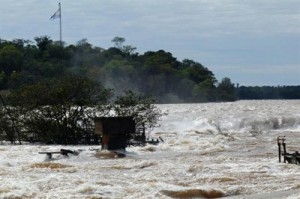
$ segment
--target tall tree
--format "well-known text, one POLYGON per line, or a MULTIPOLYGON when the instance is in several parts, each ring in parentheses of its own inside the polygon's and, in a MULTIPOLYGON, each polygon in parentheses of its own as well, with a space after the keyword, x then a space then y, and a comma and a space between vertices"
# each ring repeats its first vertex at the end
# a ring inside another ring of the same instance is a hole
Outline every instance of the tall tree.
POLYGON ((222 80, 219 84, 217 88, 218 94, 218 99, 221 101, 234 101, 236 99, 235 92, 235 87, 234 85, 229 78, 226 77, 222 79, 222 80))
POLYGON ((112 41, 115 45, 115 47, 121 50, 124 42, 125 42, 125 39, 122 37, 117 37, 117 36, 113 38, 112 41))
POLYGON ((16 47, 13 45, 7 45, 0 49, 0 70, 4 72, 7 76, 10 76, 13 71, 20 71, 22 66, 23 58, 22 52, 16 47))

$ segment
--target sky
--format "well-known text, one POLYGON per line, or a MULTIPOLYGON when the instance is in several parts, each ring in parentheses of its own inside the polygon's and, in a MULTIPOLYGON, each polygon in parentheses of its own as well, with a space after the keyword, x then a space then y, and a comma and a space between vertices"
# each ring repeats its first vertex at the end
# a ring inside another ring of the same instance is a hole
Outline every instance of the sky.
POLYGON ((50 20, 51 16, 58 10, 58 3, 61 2, 62 12, 62 39, 68 44, 75 44, 82 39, 87 39, 92 45, 107 49, 115 45, 110 41, 116 36, 126 38, 125 45, 130 45, 137 48, 136 52, 142 54, 147 51, 165 50, 170 53, 180 61, 184 59, 191 59, 202 64, 214 73, 215 77, 220 81, 225 77, 230 78, 233 83, 246 86, 267 86, 300 85, 300 0, 86 0, 82 1, 66 0, 57 1, 53 0, 24 0, 20 1, 8 0, 0 0, 0 38, 5 40, 22 39, 28 39, 34 41, 34 37, 47 35, 54 40, 59 40, 59 19, 50 20))

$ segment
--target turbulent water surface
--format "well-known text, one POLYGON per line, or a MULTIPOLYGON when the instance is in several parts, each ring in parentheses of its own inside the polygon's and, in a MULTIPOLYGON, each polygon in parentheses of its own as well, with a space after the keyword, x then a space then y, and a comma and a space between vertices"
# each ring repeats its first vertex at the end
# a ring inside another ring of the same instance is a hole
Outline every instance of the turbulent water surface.
POLYGON ((116 158, 106 151, 98 152, 99 146, 55 146, 33 145, 12 146, 4 143, 0 146, 0 198, 189 198, 193 197, 200 198, 218 197, 231 198, 286 198, 291 199, 300 198, 300 169, 299 165, 279 163, 276 140, 278 136, 286 136, 287 150, 293 152, 300 149, 300 101, 295 100, 291 101, 239 101, 231 103, 182 104, 158 105, 163 111, 167 111, 168 115, 163 117, 159 127, 153 130, 149 135, 155 138, 161 137, 165 142, 158 145, 148 145, 144 147, 131 147, 126 150, 127 158, 116 158), (56 154, 50 162, 45 156, 37 153, 43 151, 57 151, 62 148, 81 151, 79 155, 67 157, 56 154))

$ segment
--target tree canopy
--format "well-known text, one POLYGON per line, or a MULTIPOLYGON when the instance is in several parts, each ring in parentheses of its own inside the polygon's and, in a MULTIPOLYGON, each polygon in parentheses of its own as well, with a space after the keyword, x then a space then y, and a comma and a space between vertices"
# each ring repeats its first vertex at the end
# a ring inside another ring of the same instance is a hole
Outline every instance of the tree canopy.
POLYGON ((123 93, 124 90, 129 90, 153 96, 158 103, 195 102, 220 101, 225 101, 234 99, 235 98, 217 94, 223 88, 218 88, 218 83, 212 71, 195 61, 188 59, 180 61, 169 52, 163 50, 153 51, 148 51, 142 54, 136 53, 136 48, 130 45, 125 45, 126 40, 121 37, 116 37, 112 39, 114 46, 107 49, 94 46, 89 43, 87 39, 82 39, 75 44, 61 46, 60 42, 54 41, 49 36, 42 36, 40 37, 35 37, 33 41, 19 39, 11 41, 0 40, 0 89, 4 90, 11 89, 17 89, 21 86, 35 84, 43 80, 48 80, 62 76, 73 74, 81 75, 102 83, 103 87, 114 89, 116 95, 123 93))
POLYGON ((227 76, 218 81, 213 72, 198 62, 187 58, 181 61, 174 57, 171 52, 167 52, 163 50, 153 51, 147 51, 142 54, 137 53, 135 46, 127 45, 125 38, 119 37, 112 38, 113 47, 106 49, 90 44, 87 39, 83 39, 74 44, 69 45, 65 44, 62 46, 60 42, 54 41, 48 36, 34 37, 34 41, 20 39, 16 39, 11 41, 0 39, 0 90, 6 90, 17 89, 22 86, 35 84, 41 81, 45 81, 74 74, 84 76, 99 82, 106 88, 114 89, 115 94, 118 95, 122 93, 126 90, 130 90, 139 93, 153 96, 157 103, 173 103, 206 102, 231 101, 238 99, 299 99, 299 86, 264 86, 260 87, 242 86, 235 85, 227 76))

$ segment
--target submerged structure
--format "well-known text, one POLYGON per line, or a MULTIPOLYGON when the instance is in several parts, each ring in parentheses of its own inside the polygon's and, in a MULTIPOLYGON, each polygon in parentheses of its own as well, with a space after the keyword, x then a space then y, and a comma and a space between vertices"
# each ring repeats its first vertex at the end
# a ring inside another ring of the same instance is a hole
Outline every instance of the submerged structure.
POLYGON ((281 158, 283 157, 283 161, 284 163, 288 163, 300 165, 300 153, 297 151, 296 151, 293 153, 288 153, 286 149, 285 136, 279 136, 278 138, 277 136, 278 152, 279 162, 281 162, 281 158))
POLYGON ((112 150, 116 150, 121 149, 125 150, 127 146, 134 145, 144 145, 146 140, 145 135, 145 128, 136 128, 136 123, 133 117, 98 117, 94 119, 95 123, 95 133, 101 136, 101 143, 102 149, 112 150))

